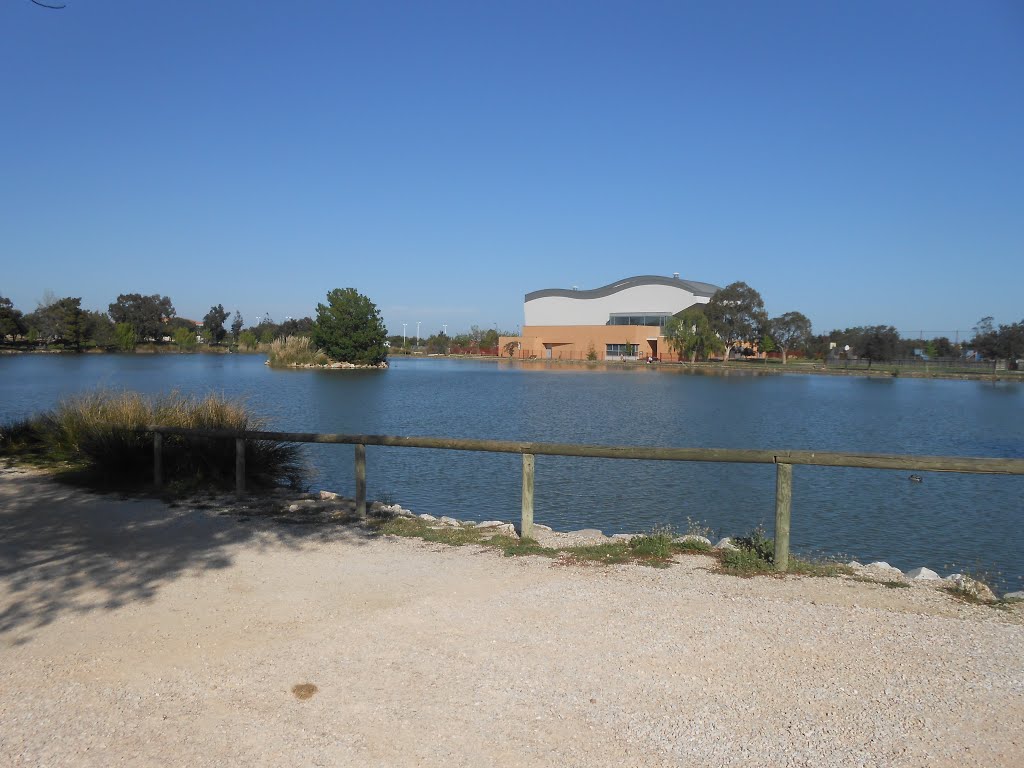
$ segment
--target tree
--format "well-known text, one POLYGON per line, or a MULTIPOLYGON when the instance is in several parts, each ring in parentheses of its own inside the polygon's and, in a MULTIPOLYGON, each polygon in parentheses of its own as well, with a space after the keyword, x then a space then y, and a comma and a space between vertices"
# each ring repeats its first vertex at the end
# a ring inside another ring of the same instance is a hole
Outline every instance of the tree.
POLYGON ((680 357, 689 356, 691 364, 695 362, 698 355, 705 357, 722 350, 725 345, 712 328, 707 317, 699 307, 690 307, 668 320, 665 327, 665 334, 671 347, 680 357))
POLYGON ((378 309, 372 301, 352 288, 332 289, 327 295, 327 304, 318 304, 312 339, 314 344, 324 350, 332 360, 364 365, 376 365, 387 360, 387 350, 385 343, 387 334, 378 309))
POLYGON ((244 322, 240 312, 236 309, 234 316, 234 320, 232 321, 231 328, 232 337, 235 344, 238 344, 240 335, 244 322))
POLYGON ((83 338, 98 347, 107 347, 114 346, 116 342, 114 334, 114 324, 106 313, 93 310, 84 310, 82 316, 83 338))
POLYGON ((203 323, 204 330, 208 335, 209 343, 218 344, 223 340, 227 333, 224 327, 224 323, 230 314, 224 310, 223 305, 219 304, 211 307, 209 312, 204 316, 203 323))
POLYGON ((122 294, 117 297, 117 301, 109 305, 109 315, 115 323, 128 323, 132 328, 137 340, 147 339, 158 340, 163 334, 164 322, 175 316, 175 310, 169 297, 156 295, 144 296, 137 294, 122 294))
POLYGON ((26 324, 47 342, 58 342, 80 349, 84 336, 84 329, 81 306, 81 299, 77 297, 67 297, 56 299, 48 292, 40 302, 36 310, 25 318, 26 324))
POLYGON ((810 320, 802 313, 793 311, 785 313, 769 321, 769 332, 771 337, 778 345, 782 353, 782 363, 786 364, 788 351, 806 345, 811 337, 812 330, 810 320))
POLYGON ((173 343, 181 350, 190 349, 194 347, 196 343, 196 337, 195 332, 183 327, 178 327, 173 334, 173 343))
POLYGON ((239 337, 239 345, 243 348, 249 350, 255 349, 258 343, 258 336, 251 330, 244 330, 239 337))
POLYGON ((23 313, 15 308, 11 300, 5 297, 0 297, 0 342, 10 336, 13 342, 17 337, 25 334, 28 329, 24 319, 23 313))
POLYGON ((716 292, 704 307, 704 312, 712 328, 724 342, 725 348, 724 362, 728 361, 731 350, 741 342, 749 342, 760 338, 767 323, 763 300, 758 292, 743 282, 735 282, 716 292))
POLYGON ((515 353, 518 348, 518 343, 514 341, 508 341, 503 347, 505 354, 510 358, 514 357, 515 353))
POLYGON ((117 347, 122 351, 133 351, 138 340, 136 333, 132 325, 126 322, 120 322, 115 325, 115 338, 117 347))
POLYGON ((864 329, 862 354, 869 360, 869 369, 872 362, 890 360, 895 358, 900 339, 899 334, 893 326, 871 326, 864 329))

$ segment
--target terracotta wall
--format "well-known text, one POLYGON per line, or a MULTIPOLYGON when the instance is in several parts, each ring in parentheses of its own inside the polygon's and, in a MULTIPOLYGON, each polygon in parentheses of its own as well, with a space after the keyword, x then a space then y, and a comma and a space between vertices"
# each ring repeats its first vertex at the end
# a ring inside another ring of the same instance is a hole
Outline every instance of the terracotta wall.
POLYGON ((606 360, 606 344, 638 344, 637 356, 643 358, 660 354, 667 358, 669 351, 665 338, 660 336, 662 329, 656 326, 619 326, 597 325, 593 326, 523 326, 521 337, 502 337, 499 341, 499 348, 503 350, 508 341, 515 342, 521 346, 514 356, 518 358, 563 359, 585 360, 592 347, 598 360, 606 360), (648 339, 656 339, 653 343, 648 339))

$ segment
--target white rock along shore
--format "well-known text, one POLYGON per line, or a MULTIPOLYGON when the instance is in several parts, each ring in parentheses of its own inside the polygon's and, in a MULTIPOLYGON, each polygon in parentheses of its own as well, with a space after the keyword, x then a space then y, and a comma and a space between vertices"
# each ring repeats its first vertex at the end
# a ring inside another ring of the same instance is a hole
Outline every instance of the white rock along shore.
POLYGON ((286 524, 253 516, 219 515, 210 503, 169 506, 156 500, 127 500, 73 490, 32 472, 0 469, 0 766, 265 766, 1024 766, 1024 610, 1019 603, 1000 608, 959 602, 927 580, 905 590, 848 578, 736 578, 713 573, 710 557, 683 555, 672 568, 571 566, 540 557, 503 558, 496 550, 475 546, 453 548, 412 539, 372 536, 359 526, 286 524), (301 700, 292 690, 301 683, 316 686, 312 696, 301 700))

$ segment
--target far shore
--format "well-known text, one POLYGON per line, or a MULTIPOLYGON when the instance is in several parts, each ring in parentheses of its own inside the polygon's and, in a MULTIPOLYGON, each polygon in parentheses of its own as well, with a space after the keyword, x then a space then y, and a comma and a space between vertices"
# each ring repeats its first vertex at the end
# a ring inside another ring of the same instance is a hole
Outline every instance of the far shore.
MULTIPOLYGON (((527 367, 546 368, 554 366, 572 367, 587 370, 614 370, 644 368, 667 371, 699 373, 710 375, 750 374, 755 375, 781 375, 790 374, 863 377, 884 379, 897 378, 1024 382, 1024 371, 1001 370, 995 371, 951 371, 933 367, 915 368, 883 362, 871 368, 846 368, 839 363, 828 365, 819 360, 809 361, 798 359, 785 364, 777 361, 732 361, 726 364, 719 361, 689 362, 659 362, 647 363, 642 360, 573 360, 536 358, 521 359, 490 355, 452 355, 413 352, 389 355, 391 360, 398 358, 425 359, 432 358, 496 362, 527 367)), ((245 350, 236 348, 203 346, 184 350, 172 346, 150 344, 138 347, 132 352, 111 349, 91 348, 78 351, 40 348, 32 349, 0 347, 0 355, 38 354, 53 355, 100 354, 144 355, 163 354, 181 355, 202 354, 231 354, 266 355, 265 350, 245 350)))

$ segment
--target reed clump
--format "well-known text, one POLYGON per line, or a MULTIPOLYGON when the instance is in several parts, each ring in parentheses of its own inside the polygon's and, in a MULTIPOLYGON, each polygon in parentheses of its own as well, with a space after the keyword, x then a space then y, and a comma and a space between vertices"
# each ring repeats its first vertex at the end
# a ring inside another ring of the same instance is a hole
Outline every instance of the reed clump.
POLYGON ((314 346, 310 338, 302 336, 288 336, 276 339, 270 344, 268 355, 268 363, 274 367, 283 367, 309 365, 326 365, 331 361, 324 351, 314 346))
MULTIPOLYGON (((200 397, 177 392, 151 397, 135 392, 102 390, 69 397, 51 411, 0 429, 0 455, 45 464, 65 463, 84 471, 86 477, 105 485, 144 485, 152 480, 153 433, 145 431, 150 425, 234 431, 265 429, 267 420, 251 415, 243 403, 215 393, 200 397)), ((166 480, 191 486, 202 484, 227 487, 234 481, 235 439, 164 435, 162 457, 166 480)), ((254 486, 285 485, 298 486, 304 474, 297 445, 251 440, 246 442, 246 480, 254 486)))

